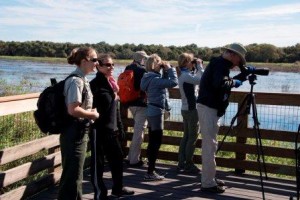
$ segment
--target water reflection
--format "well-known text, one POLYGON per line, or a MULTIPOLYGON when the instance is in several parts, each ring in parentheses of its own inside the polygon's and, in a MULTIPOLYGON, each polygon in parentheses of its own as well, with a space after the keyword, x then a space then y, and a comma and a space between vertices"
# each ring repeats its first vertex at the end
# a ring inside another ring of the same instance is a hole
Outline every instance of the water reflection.
MULTIPOLYGON (((18 85, 23 79, 31 83, 36 86, 30 90, 33 92, 40 92, 44 88, 50 84, 50 78, 56 78, 57 80, 61 80, 64 78, 76 68, 74 66, 67 64, 54 64, 25 61, 0 60, 0 79, 10 84, 14 85, 18 85)), ((300 87, 297 86, 300 85, 300 75, 297 73, 275 72, 270 71, 269 76, 257 76, 256 84, 254 87, 254 92, 266 92, 289 93, 300 93, 300 87)), ((238 88, 234 88, 233 91, 250 91, 250 85, 248 81, 245 81, 242 86, 238 88)), ((124 66, 119 66, 117 65, 115 69, 115 74, 116 78, 124 69, 124 66)), ((95 73, 88 75, 88 78, 91 79, 95 76, 95 73)), ((239 72, 232 72, 231 75, 233 76, 239 72)))
MULTIPOLYGON (((29 87, 24 91, 37 92, 41 92, 46 87, 50 85, 50 78, 55 78, 59 81, 62 80, 75 69, 75 67, 67 64, 56 64, 40 63, 27 61, 23 62, 19 61, 4 60, 0 60, 0 80, 4 81, 12 86, 21 86, 29 87)), ((296 131, 300 120, 300 112, 299 107, 275 106, 257 105, 259 121, 261 122, 261 128, 275 130, 296 131)), ((296 73, 274 72, 270 71, 269 76, 257 76, 256 84, 254 87, 254 92, 298 93, 300 93, 300 75, 296 73)), ((170 120, 177 121, 182 121, 180 110, 181 105, 180 100, 171 100, 172 108, 170 120)), ((237 104, 230 104, 225 116, 222 119, 222 124, 230 125, 230 121, 237 111, 237 104)), ((232 91, 243 91, 250 92, 250 85, 248 81, 245 81, 242 86, 236 89, 232 91)), ((114 74, 116 78, 124 70, 124 66, 116 66, 114 74)), ((95 75, 95 73, 88 75, 88 79, 91 80, 95 75)), ((252 120, 250 116, 249 121, 249 127, 253 126, 252 120)), ((232 72, 232 76, 239 72, 232 72)), ((1 84, 0 91, 4 88, 1 84)))

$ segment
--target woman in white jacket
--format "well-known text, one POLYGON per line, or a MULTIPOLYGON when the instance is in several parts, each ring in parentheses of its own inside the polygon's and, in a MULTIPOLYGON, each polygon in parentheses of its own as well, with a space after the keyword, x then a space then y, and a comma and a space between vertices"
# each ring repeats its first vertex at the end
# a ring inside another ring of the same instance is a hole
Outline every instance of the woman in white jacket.
POLYGON ((181 140, 179 150, 178 165, 177 170, 180 174, 182 172, 195 173, 199 173, 200 171, 193 161, 193 157, 195 148, 195 144, 198 137, 199 132, 198 119, 198 115, 196 107, 196 103, 195 86, 199 85, 201 77, 203 73, 203 61, 200 59, 194 59, 193 54, 186 53, 182 53, 178 59, 178 69, 177 71, 179 76, 178 79, 182 105, 181 108, 181 113, 183 118, 184 130, 184 134, 181 140))

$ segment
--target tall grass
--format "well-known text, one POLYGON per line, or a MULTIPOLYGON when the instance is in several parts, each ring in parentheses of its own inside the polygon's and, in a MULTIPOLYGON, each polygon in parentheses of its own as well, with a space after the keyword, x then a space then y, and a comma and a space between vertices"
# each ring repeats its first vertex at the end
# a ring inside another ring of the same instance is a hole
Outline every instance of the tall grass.
MULTIPOLYGON (((0 149, 4 149, 10 147, 36 139, 45 136, 40 131, 36 125, 33 116, 33 112, 24 112, 24 113, 2 116, 0 118, 0 149)), ((36 154, 14 161, 0 166, 0 171, 5 171, 45 156, 47 153, 47 149, 36 154)), ((2 194, 23 185, 38 179, 46 174, 47 170, 38 173, 25 179, 12 184, 7 187, 1 188, 0 194, 2 194)))
MULTIPOLYGON (((44 57, 35 57, 17 56, 0 56, 0 60, 6 60, 23 61, 40 62, 44 63, 57 64, 68 64, 67 62, 67 58, 62 58, 44 57)), ((116 64, 121 65, 127 65, 131 63, 132 61, 133 60, 117 59, 115 61, 116 64)))
POLYGON ((0 79, 0 97, 3 96, 9 96, 14 95, 25 94, 30 92, 32 87, 34 87, 34 84, 25 78, 23 78, 23 79, 19 81, 19 83, 10 84, 6 81, 2 79, 0 79))

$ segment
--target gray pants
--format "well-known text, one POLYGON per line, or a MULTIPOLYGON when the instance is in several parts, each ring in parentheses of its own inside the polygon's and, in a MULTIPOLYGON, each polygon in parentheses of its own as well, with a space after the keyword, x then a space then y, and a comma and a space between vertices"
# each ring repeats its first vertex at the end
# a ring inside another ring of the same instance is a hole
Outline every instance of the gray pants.
POLYGON ((181 140, 179 149, 178 166, 183 168, 187 168, 191 167, 194 163, 193 162, 193 157, 195 148, 195 144, 198 137, 199 132, 198 119, 198 114, 196 109, 194 110, 181 110, 181 113, 183 118, 184 130, 184 134, 182 139, 181 140))

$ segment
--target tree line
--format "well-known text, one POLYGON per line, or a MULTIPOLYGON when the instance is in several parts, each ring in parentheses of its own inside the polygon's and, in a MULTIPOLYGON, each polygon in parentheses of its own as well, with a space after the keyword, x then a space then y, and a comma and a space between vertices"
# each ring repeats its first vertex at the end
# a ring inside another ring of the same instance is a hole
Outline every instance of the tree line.
MULTIPOLYGON (((13 56, 47 57, 59 57, 63 58, 68 56, 72 49, 82 46, 91 46, 101 53, 109 53, 117 59, 131 59, 134 51, 143 50, 150 54, 156 53, 165 60, 177 60, 178 56, 183 52, 188 52, 192 53, 197 57, 201 58, 206 61, 210 60, 211 57, 220 55, 223 47, 208 48, 210 47, 199 47, 195 44, 191 44, 183 46, 178 46, 170 45, 172 46, 154 45, 155 44, 147 45, 141 44, 137 45, 128 43, 121 45, 117 44, 111 45, 103 41, 95 44, 91 44, 87 43, 83 44, 76 44, 67 42, 65 43, 60 43, 44 41, 28 41, 24 42, 10 41, 6 42, 0 40, 0 55, 13 56)), ((244 47, 247 49, 246 60, 249 62, 292 63, 300 61, 300 42, 293 46, 283 47, 277 47, 271 44, 259 44, 254 43, 244 47)))

